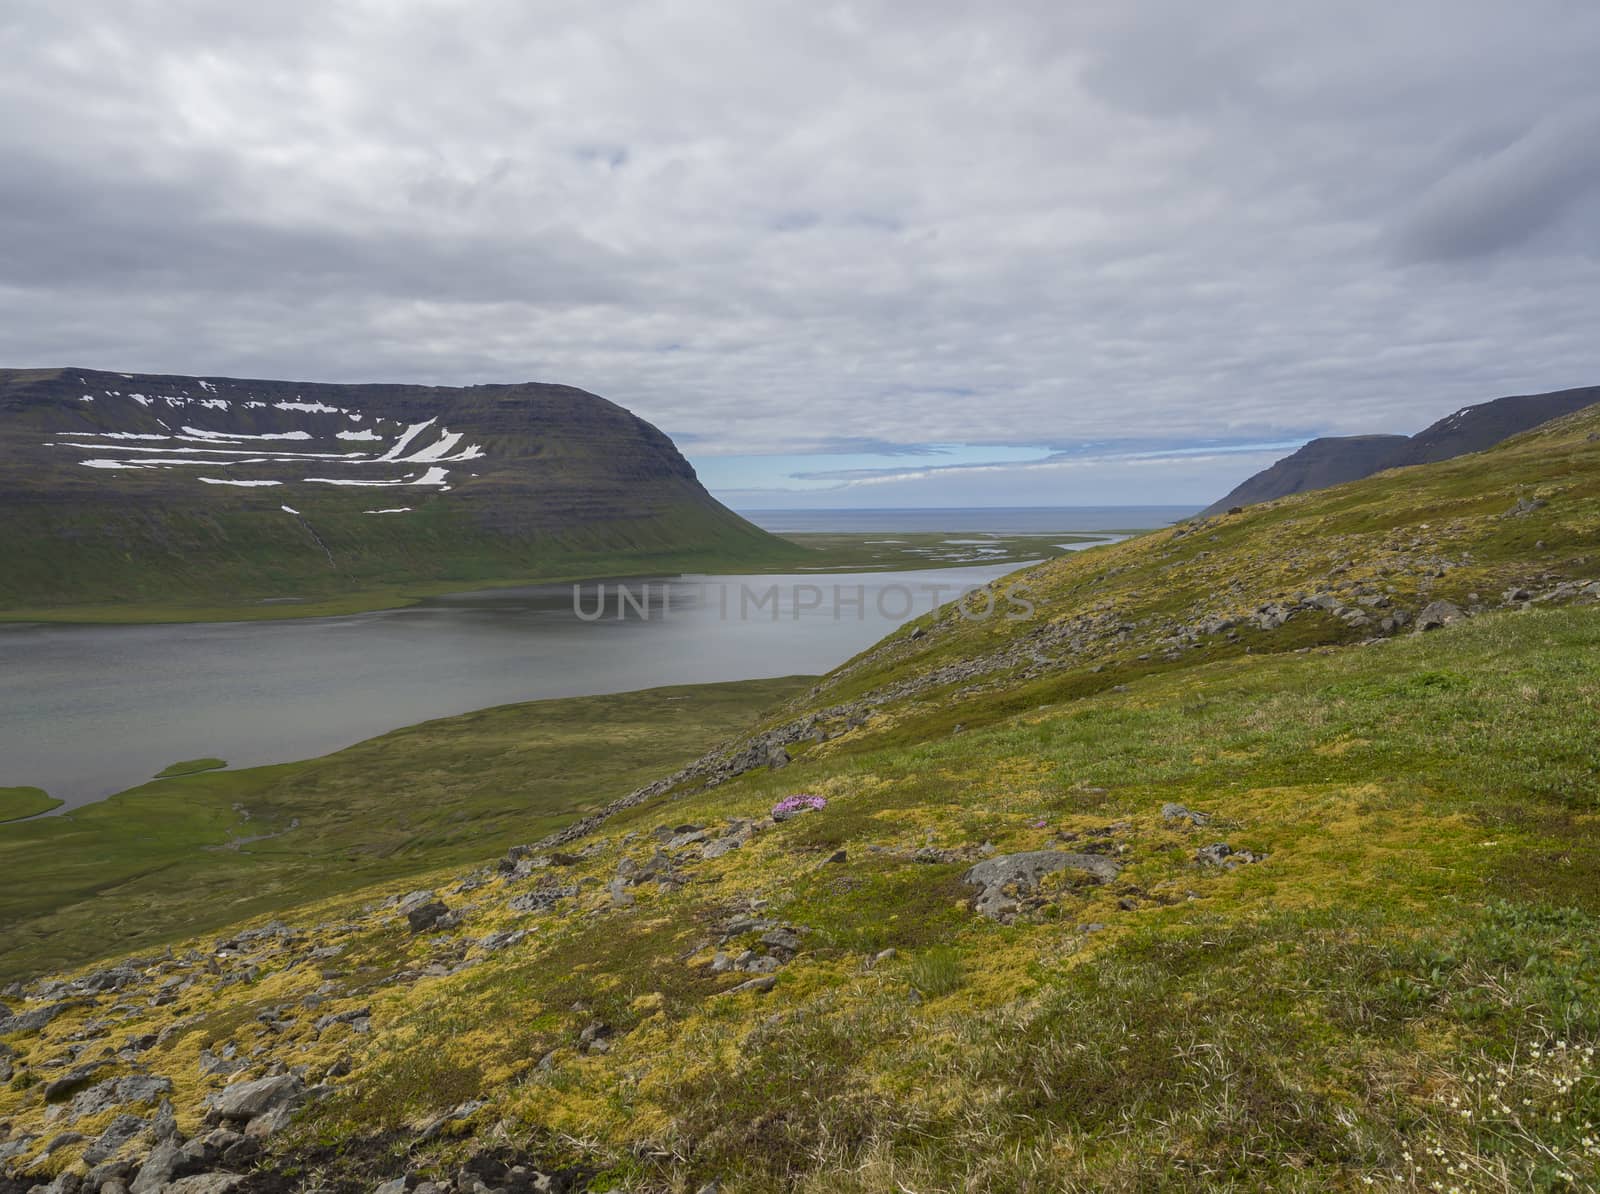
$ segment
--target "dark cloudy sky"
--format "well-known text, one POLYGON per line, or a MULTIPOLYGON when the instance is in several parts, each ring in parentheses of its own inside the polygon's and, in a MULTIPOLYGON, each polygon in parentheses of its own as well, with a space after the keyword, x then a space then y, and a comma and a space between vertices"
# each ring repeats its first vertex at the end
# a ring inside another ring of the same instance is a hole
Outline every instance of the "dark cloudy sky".
POLYGON ((277 0, 269 5, 177 0, 5 0, 0 14, 0 363, 339 380, 564 381, 613 397, 674 435, 715 490, 739 505, 920 505, 1205 502, 1311 434, 1415 430, 1468 401, 1600 382, 1600 5, 1591 0, 1354 0, 1312 7, 1269 0, 1011 0, 1007 3, 532 0, 277 0))

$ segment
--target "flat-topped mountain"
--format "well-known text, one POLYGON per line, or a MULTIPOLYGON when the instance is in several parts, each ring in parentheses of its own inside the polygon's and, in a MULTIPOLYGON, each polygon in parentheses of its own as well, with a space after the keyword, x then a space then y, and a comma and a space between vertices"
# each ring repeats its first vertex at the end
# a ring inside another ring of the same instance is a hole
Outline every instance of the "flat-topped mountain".
POLYGON ((459 388, 380 384, 354 385, 113 373, 68 368, 0 371, 0 539, 10 564, 0 577, 0 608, 204 598, 229 601, 302 598, 424 582, 502 581, 779 556, 790 549, 714 501, 667 435, 612 402, 573 387, 532 383, 459 388))
POLYGON ((1359 479, 1387 469, 1442 461, 1488 448, 1550 420, 1600 402, 1600 387, 1586 387, 1533 395, 1510 396, 1462 408, 1413 436, 1379 435, 1318 438, 1251 477, 1201 513, 1206 515, 1359 479))

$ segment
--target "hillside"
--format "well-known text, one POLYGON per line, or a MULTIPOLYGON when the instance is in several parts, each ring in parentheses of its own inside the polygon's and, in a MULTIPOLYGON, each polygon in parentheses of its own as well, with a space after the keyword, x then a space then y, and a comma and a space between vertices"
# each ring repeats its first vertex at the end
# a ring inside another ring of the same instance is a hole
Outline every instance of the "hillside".
POLYGON ((1411 437, 1378 435, 1318 438, 1250 478, 1201 513, 1204 517, 1230 509, 1356 480, 1387 469, 1438 462, 1485 449, 1550 420, 1600 402, 1600 387, 1588 387, 1541 394, 1505 397, 1460 409, 1411 437))
POLYGON ((278 916, 6 989, 0 1148, 16 1191, 49 1179, 51 1193, 254 1190, 517 1191, 1570 1190, 1600 1184, 1600 805, 1600 412, 1584 411, 1477 454, 1287 498, 1049 562, 997 585, 996 617, 947 606, 896 633, 766 716, 748 736, 606 810, 493 861, 280 910, 278 916))
POLYGON ((8 564, 0 573, 0 613, 103 605, 294 604, 341 595, 378 593, 377 605, 407 590, 796 557, 798 551, 720 506, 700 485, 692 468, 663 433, 611 402, 572 387, 538 384, 449 387, 347 385, 106 373, 69 369, 0 372, 0 545, 8 564))

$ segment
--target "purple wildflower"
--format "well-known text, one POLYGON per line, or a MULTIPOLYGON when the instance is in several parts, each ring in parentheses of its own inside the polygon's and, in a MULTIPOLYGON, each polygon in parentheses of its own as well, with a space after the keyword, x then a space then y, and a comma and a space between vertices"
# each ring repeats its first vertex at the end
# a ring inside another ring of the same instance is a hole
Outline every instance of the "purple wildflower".
POLYGON ((774 805, 771 816, 779 822, 802 813, 820 810, 828 805, 825 798, 809 794, 796 794, 785 798, 774 805))

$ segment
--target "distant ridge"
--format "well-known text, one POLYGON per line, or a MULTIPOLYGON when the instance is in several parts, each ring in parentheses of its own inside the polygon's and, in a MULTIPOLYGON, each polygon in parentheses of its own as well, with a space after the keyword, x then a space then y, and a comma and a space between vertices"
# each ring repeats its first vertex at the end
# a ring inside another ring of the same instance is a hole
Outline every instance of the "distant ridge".
POLYGON ((352 385, 61 369, 0 371, 0 612, 100 605, 293 602, 376 592, 400 595, 414 586, 478 585, 788 558, 798 550, 747 522, 712 498, 668 436, 621 406, 575 387, 538 383, 452 387, 387 384, 352 385))
POLYGON ((1586 387, 1532 395, 1508 396, 1460 409, 1413 436, 1377 435, 1318 438, 1241 483, 1230 493, 1201 512, 1202 516, 1360 479, 1386 469, 1433 463, 1488 449, 1506 439, 1562 416, 1600 402, 1600 387, 1586 387))

